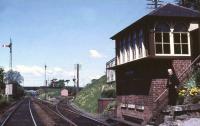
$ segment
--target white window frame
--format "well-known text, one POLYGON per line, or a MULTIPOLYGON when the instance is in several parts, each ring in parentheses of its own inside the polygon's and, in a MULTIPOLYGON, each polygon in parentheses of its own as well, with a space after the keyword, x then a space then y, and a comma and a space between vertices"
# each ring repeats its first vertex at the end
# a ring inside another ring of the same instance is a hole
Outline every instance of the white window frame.
POLYGON ((132 48, 133 60, 137 59, 138 57, 138 48, 136 42, 137 44, 137 37, 136 32, 133 32, 132 36, 133 34, 132 45, 133 45, 132 48))
POLYGON ((142 58, 143 56, 143 40, 144 42, 143 34, 143 30, 141 28, 139 31, 138 38, 138 42, 139 46, 138 44, 139 48, 138 46, 139 50, 139 58, 142 58))
POLYGON ((126 40, 126 46, 127 58, 127 62, 130 62, 131 61, 130 54, 131 56, 130 52, 131 54, 130 50, 131 40, 131 38, 129 34, 127 40, 126 38, 127 42, 126 40))
MULTIPOLYGON (((190 42, 189 38, 191 37, 188 37, 189 36, 189 32, 173 32, 173 34, 180 34, 180 42, 181 40, 181 34, 187 34, 187 38, 188 42, 187 44, 181 43, 182 42, 178 43, 172 43, 175 45, 176 44, 180 44, 181 46, 181 54, 175 54, 175 50, 174 53, 175 55, 179 55, 183 56, 181 55, 186 56, 190 56, 191 54, 189 53, 191 53, 190 49, 190 45, 189 40, 190 42), (182 54, 182 45, 188 45, 188 54, 182 54)), ((173 49, 174 49, 174 48, 173 47, 173 49)))
POLYGON ((120 53, 120 44, 118 41, 116 44, 119 44, 119 45, 116 46, 116 53, 117 57, 116 55, 117 59, 116 58, 117 61, 117 65, 121 64, 120 63, 120 56, 121 58, 120 53))
POLYGON ((124 58, 123 51, 123 43, 122 45, 123 40, 121 38, 120 40, 120 64, 123 64, 123 56, 124 58))
MULTIPOLYGON (((173 33, 174 29, 170 29, 169 35, 170 37, 170 54, 157 54, 155 49, 155 56, 191 56, 191 46, 190 37, 190 33, 188 32, 174 32, 173 33), (187 33, 188 45, 188 54, 175 54, 174 47, 174 33, 187 33)), ((155 37, 156 32, 154 32, 154 44, 156 50, 156 46, 155 37)))
POLYGON ((124 55, 123 59, 123 63, 126 63, 127 61, 127 53, 126 46, 127 42, 126 44, 126 38, 123 38, 123 57, 124 55))
POLYGON ((170 32, 156 32, 154 33, 154 37, 155 51, 156 55, 170 55, 172 51, 171 50, 171 45, 170 32), (157 53, 156 52, 156 44, 161 44, 162 46, 162 52, 164 52, 164 44, 169 44, 170 48, 170 53, 169 54, 157 53), (163 42, 163 35, 164 33, 168 33, 169 35, 169 43, 167 43, 163 42), (159 43, 155 41, 156 39, 155 40, 156 33, 161 33, 161 42, 159 42, 159 43))

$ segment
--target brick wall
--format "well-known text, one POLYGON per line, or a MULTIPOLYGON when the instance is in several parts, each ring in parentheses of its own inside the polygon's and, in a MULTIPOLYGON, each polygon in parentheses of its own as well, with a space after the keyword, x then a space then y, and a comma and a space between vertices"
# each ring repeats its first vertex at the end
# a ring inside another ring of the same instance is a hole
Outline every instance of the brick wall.
POLYGON ((140 96, 133 95, 129 95, 127 96, 118 96, 117 98, 118 102, 117 113, 117 117, 122 118, 123 118, 123 114, 124 115, 132 117, 137 118, 144 120, 148 120, 150 118, 152 109, 151 104, 152 106, 152 97, 150 96, 138 95, 140 96), (130 105, 135 105, 135 108, 131 108, 127 107, 130 105), (121 107, 122 104, 126 105, 126 107, 121 107))
POLYGON ((157 107, 155 103, 154 102, 155 99, 166 89, 167 79, 152 79, 149 95, 137 95, 119 96, 117 98, 118 103, 117 112, 117 117, 122 118, 123 118, 123 115, 127 115, 131 117, 138 118, 144 120, 143 124, 147 123, 147 121, 151 118, 153 113, 153 109, 157 107), (124 108, 123 108, 119 105, 124 104, 126 105, 131 104, 132 104, 136 106, 135 109, 129 109, 128 107, 124 108), (144 108, 144 110, 137 109, 137 106, 141 107, 142 105, 144 108))
POLYGON ((192 60, 172 60, 172 65, 176 73, 176 75, 179 75, 190 65, 191 61, 192 60))
MULTIPOLYGON (((165 105, 164 102, 167 103, 167 100, 165 96, 167 96, 167 91, 161 99, 165 101, 160 101, 160 100, 156 103, 154 102, 158 97, 166 88, 167 81, 167 77, 163 78, 152 78, 151 83, 150 90, 148 95, 118 95, 117 98, 117 104, 118 102, 117 109, 117 117, 119 118, 123 118, 123 115, 127 115, 131 117, 143 119, 144 120, 143 124, 147 123, 147 122, 152 116, 155 110, 157 110, 163 106, 161 105, 165 105), (137 106, 143 106, 144 108, 144 110, 138 110, 137 108, 131 109, 128 108, 127 105, 130 104, 137 106), (122 107, 123 106, 125 107, 122 107)), ((171 63, 172 64, 168 67, 172 66, 174 68, 172 68, 175 72, 177 76, 179 75, 190 65, 191 61, 192 60, 172 60, 171 63)), ((167 72, 167 69, 166 70, 167 72)))
MULTIPOLYGON (((172 66, 177 76, 177 77, 182 73, 183 73, 186 68, 191 64, 191 60, 173 60, 172 62, 172 66)), ((179 81, 180 81, 184 78, 180 78, 179 81)))
POLYGON ((153 89, 152 93, 152 97, 154 102, 159 96, 166 88, 167 82, 167 78, 163 79, 153 79, 151 85, 152 83, 152 89, 153 87, 152 91, 153 89))
POLYGON ((98 101, 98 113, 102 113, 105 109, 109 103, 113 102, 115 99, 113 98, 99 98, 98 101))

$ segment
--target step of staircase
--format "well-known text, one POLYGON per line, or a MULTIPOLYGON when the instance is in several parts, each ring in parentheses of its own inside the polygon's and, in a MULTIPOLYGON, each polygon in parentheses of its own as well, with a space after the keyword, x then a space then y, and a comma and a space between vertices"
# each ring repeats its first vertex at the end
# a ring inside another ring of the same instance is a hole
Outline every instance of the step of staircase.
POLYGON ((185 112, 192 111, 196 111, 200 110, 200 104, 188 104, 186 105, 180 105, 172 106, 168 106, 164 109, 161 111, 164 113, 179 112, 185 112))

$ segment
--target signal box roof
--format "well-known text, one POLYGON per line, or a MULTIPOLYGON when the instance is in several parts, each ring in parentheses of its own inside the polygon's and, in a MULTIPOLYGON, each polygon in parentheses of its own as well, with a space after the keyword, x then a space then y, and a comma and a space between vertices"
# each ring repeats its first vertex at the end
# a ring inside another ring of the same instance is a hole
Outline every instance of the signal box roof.
POLYGON ((113 39, 114 39, 120 35, 127 30, 135 26, 136 24, 145 19, 148 17, 177 17, 192 18, 196 18, 200 19, 200 12, 198 11, 193 10, 188 8, 176 5, 168 3, 168 4, 165 5, 160 7, 146 15, 141 18, 126 28, 119 32, 110 38, 113 39))

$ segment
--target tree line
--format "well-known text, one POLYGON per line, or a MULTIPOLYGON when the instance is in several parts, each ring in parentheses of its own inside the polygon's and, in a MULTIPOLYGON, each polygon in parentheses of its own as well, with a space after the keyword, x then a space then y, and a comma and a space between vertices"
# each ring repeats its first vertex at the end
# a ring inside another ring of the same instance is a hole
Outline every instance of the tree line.
POLYGON ((200 0, 175 0, 175 1, 178 5, 193 9, 193 10, 197 10, 200 11, 200 0))

